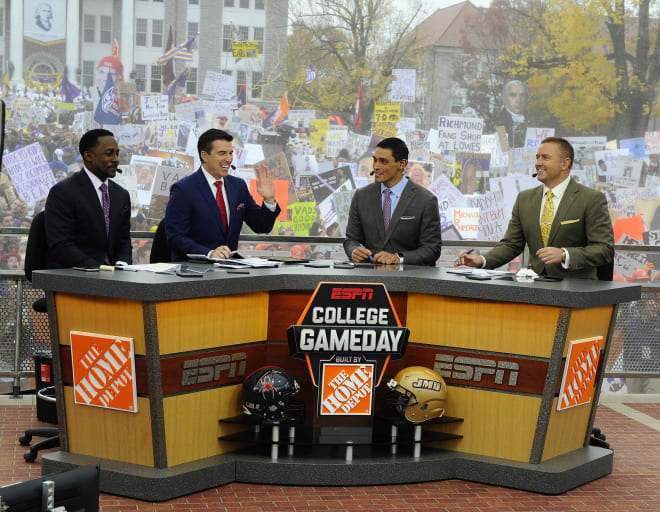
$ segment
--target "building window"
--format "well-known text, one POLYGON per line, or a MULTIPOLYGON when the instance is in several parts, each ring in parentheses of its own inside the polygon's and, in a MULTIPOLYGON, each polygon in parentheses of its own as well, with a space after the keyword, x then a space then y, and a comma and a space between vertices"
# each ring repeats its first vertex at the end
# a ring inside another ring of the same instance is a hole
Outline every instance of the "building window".
POLYGON ((186 84, 186 93, 195 95, 197 92, 197 68, 192 68, 191 66, 188 78, 186 84))
POLYGON ((222 52, 232 52, 231 42, 232 44, 232 25, 223 25, 223 43, 222 52))
POLYGON ((262 90, 263 72, 252 72, 252 79, 251 98, 262 98, 262 90))
POLYGON ((135 80, 136 84, 136 88, 138 92, 145 92, 146 70, 146 65, 142 64, 135 64, 135 73, 136 75, 135 80))
POLYGON ((240 0, 240 5, 239 3, 240 8, 249 9, 250 7, 250 0, 240 0))
POLYGON ((255 9, 264 10, 265 8, 265 1, 263 0, 255 0, 255 9))
POLYGON ((197 36, 199 32, 199 24, 195 22, 189 22, 188 25, 188 38, 198 37, 197 36))
POLYGON ((248 41, 249 35, 249 27, 245 26, 240 26, 238 27, 239 31, 238 38, 242 41, 248 41))
MULTIPOLYGON (((247 77, 247 73, 244 71, 237 71, 236 88, 236 95, 239 96, 243 83, 245 82, 247 77)), ((247 91, 246 89, 246 93, 247 95, 247 91)), ((246 86, 247 88, 247 83, 246 86)))
POLYGON ((85 14, 83 18, 83 42, 95 43, 95 16, 93 15, 85 14))
POLYGON ((92 87, 94 84, 94 80, 95 70, 94 61, 83 61, 82 72, 82 86, 92 87))
POLYGON ((163 48, 163 20, 152 20, 152 42, 151 46, 155 48, 163 48))
POLYGON ((0 8, 0 36, 3 36, 4 34, 4 8, 0 8))
POLYGON ((162 71, 161 66, 153 65, 151 67, 151 92, 161 92, 162 71))
POLYGON ((264 36, 264 28, 260 27, 254 27, 253 30, 254 39, 253 40, 258 42, 258 50, 260 56, 263 52, 264 36))
POLYGON ((112 16, 100 16, 100 43, 109 44, 112 42, 112 34, 111 36, 112 28, 112 16))
POLYGON ((135 42, 136 46, 146 46, 147 40, 147 19, 140 18, 136 18, 136 29, 135 42))
POLYGON ((224 7, 234 7, 234 0, 224 0, 224 7))

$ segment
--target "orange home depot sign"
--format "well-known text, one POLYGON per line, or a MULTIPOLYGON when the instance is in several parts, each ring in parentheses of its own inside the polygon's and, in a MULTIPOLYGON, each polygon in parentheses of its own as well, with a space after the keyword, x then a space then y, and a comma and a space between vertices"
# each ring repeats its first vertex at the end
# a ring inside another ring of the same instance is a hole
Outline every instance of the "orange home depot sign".
POLYGON ((572 341, 567 354, 557 407, 557 410, 562 410, 591 402, 595 386, 598 367, 601 351, 602 336, 572 341))
POLYGON ((137 412, 137 403, 133 339, 107 335, 70 331, 75 403, 132 412, 137 412))
POLYGON ((321 407, 320 414, 337 416, 342 415, 370 415, 372 411, 373 383, 374 364, 339 364, 327 363, 323 365, 321 384, 321 407))

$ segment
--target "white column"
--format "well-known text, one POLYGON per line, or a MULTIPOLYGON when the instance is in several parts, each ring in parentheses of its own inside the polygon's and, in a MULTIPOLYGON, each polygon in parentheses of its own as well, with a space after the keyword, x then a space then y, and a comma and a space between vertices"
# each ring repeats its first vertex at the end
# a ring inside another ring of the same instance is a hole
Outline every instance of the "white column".
POLYGON ((79 76, 76 72, 82 65, 80 62, 80 0, 67 0, 66 5, 66 67, 69 68, 69 80, 77 85, 79 76))
POLYGON ((135 0, 123 0, 121 11, 121 37, 120 52, 121 58, 124 68, 124 75, 126 80, 130 80, 129 75, 134 69, 134 26, 135 0))
POLYGON ((10 45, 9 60, 14 64, 13 82, 20 81, 24 81, 23 58, 23 18, 24 4, 23 0, 12 0, 10 10, 10 45))
POLYGON ((68 77, 71 82, 78 83, 79 75, 75 72, 82 67, 80 60, 80 0, 67 0, 66 15, 66 65, 68 68, 68 77))

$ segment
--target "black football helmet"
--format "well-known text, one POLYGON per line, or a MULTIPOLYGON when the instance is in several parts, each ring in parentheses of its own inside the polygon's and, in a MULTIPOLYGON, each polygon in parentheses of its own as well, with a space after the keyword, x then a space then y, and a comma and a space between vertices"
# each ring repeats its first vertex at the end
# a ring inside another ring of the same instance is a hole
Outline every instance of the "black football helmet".
POLYGON ((243 384, 243 410, 245 414, 260 417, 265 421, 275 423, 283 421, 300 414, 300 405, 292 399, 301 390, 298 384, 284 369, 274 366, 267 366, 255 370, 246 377, 243 384))

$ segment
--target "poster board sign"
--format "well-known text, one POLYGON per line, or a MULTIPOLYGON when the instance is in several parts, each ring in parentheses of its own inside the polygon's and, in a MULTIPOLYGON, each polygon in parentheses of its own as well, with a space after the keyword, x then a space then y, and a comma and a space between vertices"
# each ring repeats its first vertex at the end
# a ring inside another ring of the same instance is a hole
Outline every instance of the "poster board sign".
POLYGON ((474 118, 439 116, 437 135, 437 144, 431 144, 431 150, 435 152, 439 150, 443 150, 464 151, 476 153, 481 152, 481 140, 483 131, 484 123, 482 119, 474 118))
POLYGON ((245 58, 250 59, 255 59, 259 57, 259 41, 232 41, 232 54, 235 59, 241 59, 245 58))
POLYGON ((98 334, 75 331, 70 331, 71 352, 73 375, 74 398, 76 404, 86 405, 135 413, 138 413, 136 386, 136 378, 133 339, 105 334, 98 334))
POLYGON ((141 107, 142 119, 146 121, 150 120, 168 119, 169 110, 168 95, 147 95, 145 96, 141 96, 141 107))
POLYGON ((374 118, 374 123, 396 123, 400 122, 401 116, 401 103, 397 102, 385 102, 379 101, 375 103, 374 118))
POLYGON ((225 99, 233 99, 236 95, 236 81, 234 76, 225 75, 221 73, 209 70, 207 70, 203 86, 202 93, 216 98, 225 99))
POLYGON ((416 78, 416 69, 393 69, 392 74, 394 78, 391 85, 391 90, 390 97, 393 102, 415 102, 416 78))
POLYGON ((3 162, 19 197, 29 204, 33 204, 34 202, 47 197, 49 190, 55 183, 54 175, 48 164, 48 162, 39 143, 36 142, 23 148, 19 149, 4 156, 3 162))

